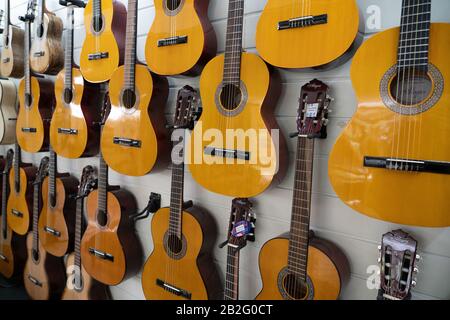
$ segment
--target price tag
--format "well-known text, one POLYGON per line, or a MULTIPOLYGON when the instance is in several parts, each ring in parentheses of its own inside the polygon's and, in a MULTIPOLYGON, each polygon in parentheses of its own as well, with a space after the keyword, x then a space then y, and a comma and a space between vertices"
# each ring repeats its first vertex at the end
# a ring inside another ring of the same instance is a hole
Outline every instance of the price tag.
POLYGON ((312 104, 307 104, 306 107, 306 117, 309 118, 316 118, 318 113, 319 105, 319 103, 314 103, 312 104))
POLYGON ((246 221, 242 221, 237 223, 236 223, 231 233, 233 237, 239 238, 249 234, 250 230, 250 224, 246 221))

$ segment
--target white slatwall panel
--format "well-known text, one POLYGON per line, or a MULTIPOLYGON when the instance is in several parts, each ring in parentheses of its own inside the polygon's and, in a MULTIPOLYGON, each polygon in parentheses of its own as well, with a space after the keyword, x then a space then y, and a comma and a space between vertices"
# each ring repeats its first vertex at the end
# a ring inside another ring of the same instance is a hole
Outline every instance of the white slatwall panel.
MULTIPOLYGON (((349 75, 350 61, 340 67, 326 71, 305 70, 301 71, 282 71, 283 91, 276 112, 277 119, 286 136, 295 129, 295 117, 300 86, 316 77, 328 83, 335 99, 328 139, 317 143, 312 214, 312 226, 319 236, 332 240, 344 251, 350 262, 352 272, 350 280, 343 289, 341 299, 374 299, 377 290, 369 290, 366 285, 367 267, 376 263, 378 254, 377 246, 383 233, 400 227, 413 234, 419 242, 423 260, 417 286, 413 294, 413 299, 450 299, 450 228, 417 228, 390 224, 363 216, 345 206, 336 196, 327 178, 327 158, 335 140, 355 111, 356 101, 349 75)), ((257 240, 246 248, 242 254, 241 273, 241 299, 253 299, 262 287, 257 264, 259 248, 269 239, 287 231, 289 227, 293 173, 294 141, 288 141, 291 160, 288 173, 280 185, 268 191, 254 200, 258 217, 257 226, 257 240)), ((398 25, 402 0, 358 0, 361 16, 360 33, 366 37, 373 33, 398 25), (371 21, 367 22, 367 18, 377 9, 381 10, 380 29, 373 29, 371 21)), ((118 184, 134 193, 141 209, 145 206, 150 192, 162 193, 164 206, 169 205, 170 185, 170 170, 166 170, 138 178, 127 177, 112 173, 110 179, 112 184, 118 184)), ((217 222, 219 229, 217 243, 225 239, 231 199, 210 193, 195 183, 188 173, 186 179, 186 197, 211 213, 217 222)), ((246 0, 246 8, 244 45, 247 51, 255 51, 255 32, 257 20, 267 0, 246 0)), ((146 35, 154 15, 153 0, 140 0, 139 5, 138 56, 143 62, 146 35)), ((227 0, 211 0, 209 15, 218 36, 219 52, 224 50, 227 0)), ((139 275, 111 289, 115 299, 144 299, 139 275)), ((167 118, 171 121, 177 89, 186 84, 198 87, 198 78, 170 78, 171 94, 166 108, 167 118)), ((92 158, 73 161, 59 158, 59 170, 70 172, 78 177, 83 167, 88 164, 97 165, 97 158, 92 158)), ((450 22, 450 0, 433 0, 432 22, 450 22)), ((150 231, 150 217, 136 225, 147 258, 153 248, 150 231)), ((84 36, 83 12, 77 9, 76 18, 75 45, 76 62, 80 60, 79 55, 84 36)), ((25 13, 27 0, 13 0, 12 21, 19 24, 17 17, 25 13)), ((214 249, 215 260, 223 276, 225 265, 225 254, 224 250, 214 249)), ((56 0, 47 0, 49 10, 55 11, 64 21, 66 13, 56 0)), ((43 154, 24 154, 24 160, 38 164, 43 154)))

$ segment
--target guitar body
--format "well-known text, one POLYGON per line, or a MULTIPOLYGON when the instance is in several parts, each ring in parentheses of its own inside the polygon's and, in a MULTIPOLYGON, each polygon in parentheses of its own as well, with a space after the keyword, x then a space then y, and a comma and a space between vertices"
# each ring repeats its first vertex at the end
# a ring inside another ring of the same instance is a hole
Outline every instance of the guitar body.
POLYGON ((168 154, 169 146, 169 140, 165 126, 164 109, 168 94, 168 84, 166 79, 155 77, 148 70, 146 66, 136 64, 136 89, 139 94, 134 107, 130 109, 126 109, 121 101, 124 79, 124 67, 120 67, 115 71, 110 83, 111 110, 102 132, 101 139, 101 149, 105 160, 110 168, 122 174, 130 176, 143 176, 152 170, 157 162, 168 154), (131 147, 113 143, 115 138, 123 138, 141 141, 141 147, 131 147))
POLYGON ((65 281, 64 265, 61 258, 57 258, 49 254, 39 245, 39 258, 36 262, 33 258, 32 246, 33 236, 30 232, 27 237, 28 258, 24 270, 24 286, 30 298, 34 300, 46 300, 59 298, 64 287, 65 281), (36 285, 30 280, 30 276, 39 281, 41 285, 36 285))
MULTIPOLYGON (((450 161, 450 142, 447 138, 450 128, 450 110, 447 105, 450 98, 450 87, 441 83, 435 73, 431 73, 433 94, 443 85, 441 99, 427 98, 437 101, 430 109, 418 114, 405 115, 392 111, 385 104, 380 90, 383 78, 389 69, 397 63, 397 55, 399 28, 394 28, 380 33, 365 42, 354 58, 351 73, 353 83, 359 102, 357 110, 351 121, 338 139, 329 159, 329 174, 332 185, 338 196, 351 208, 371 217, 395 223, 428 227, 441 227, 450 226, 450 217, 448 213, 450 186, 450 176, 445 174, 406 172, 364 167, 364 156, 391 157, 406 159, 450 161)), ((447 61, 450 50, 450 24, 431 24, 429 60, 438 69, 445 83, 450 82, 450 66, 447 61)))
POLYGON ((39 219, 39 238, 42 245, 47 252, 57 257, 62 257, 73 248, 74 220, 72 216, 75 209, 75 201, 71 196, 75 195, 78 184, 77 180, 69 175, 57 177, 55 186, 56 192, 56 199, 54 208, 49 203, 48 195, 49 193, 49 177, 45 178, 42 187, 42 201, 43 199, 42 210, 39 219), (58 238, 44 231, 46 226, 61 233, 58 238))
POLYGON ((122 65, 124 57, 125 31, 124 27, 126 20, 127 11, 125 6, 121 2, 114 0, 102 0, 101 5, 104 22, 103 30, 96 32, 93 25, 93 1, 88 2, 84 12, 84 18, 86 30, 86 37, 84 41, 80 57, 80 68, 84 78, 91 83, 98 83, 105 82, 111 79, 113 73, 119 65, 122 65), (89 60, 89 55, 102 52, 108 53, 108 58, 97 60, 89 60))
POLYGON ((109 300, 109 292, 108 288, 104 285, 91 278, 82 265, 81 271, 83 276, 83 286, 81 290, 76 290, 73 286, 67 287, 72 282, 70 282, 74 275, 75 261, 75 257, 73 253, 68 256, 66 266, 67 264, 66 275, 68 280, 61 299, 64 300, 109 300))
POLYGON ((225 110, 221 103, 219 98, 222 85, 224 62, 224 55, 219 56, 210 61, 202 73, 200 81, 200 90, 204 109, 201 117, 193 132, 187 148, 187 156, 190 160, 189 167, 192 175, 197 182, 210 191, 229 196, 248 198, 259 194, 284 175, 286 164, 286 148, 284 139, 281 135, 278 155, 270 130, 279 128, 272 113, 280 92, 279 81, 275 78, 276 74, 272 73, 264 62, 256 55, 248 53, 242 53, 241 81, 244 85, 247 92, 247 102, 242 101, 236 109, 238 114, 233 116, 224 116, 221 110, 225 110), (203 136, 209 129, 217 130, 226 138, 226 129, 236 129, 245 132, 250 129, 255 130, 258 140, 247 143, 245 151, 250 153, 250 159, 244 163, 239 163, 231 165, 226 163, 225 159, 216 158, 204 153, 205 147, 224 148, 225 142, 210 136, 210 141, 202 141, 209 138, 203 136), (262 157, 258 157, 258 153, 264 154, 266 164, 262 163, 262 157), (215 159, 220 159, 222 163, 218 163, 215 159))
POLYGON ((100 120, 99 101, 99 86, 85 81, 84 80, 79 69, 73 67, 72 71, 73 77, 73 96, 70 103, 65 103, 64 92, 64 85, 65 69, 59 73, 55 83, 56 108, 53 114, 50 126, 50 138, 51 144, 56 153, 61 156, 66 158, 75 159, 85 156, 93 156, 98 153, 100 134, 100 127, 98 124, 100 120), (70 134, 66 131, 76 132, 76 134, 70 134))
POLYGON ((32 186, 37 170, 34 166, 24 166, 20 168, 20 188, 19 192, 16 192, 15 187, 15 177, 14 170, 10 170, 9 182, 10 184, 10 193, 7 206, 7 216, 8 224, 14 232, 20 235, 25 235, 28 231, 30 227, 30 222, 33 197, 33 188, 32 186), (22 218, 13 214, 13 210, 22 214, 22 218))
MULTIPOLYGON (((335 245, 323 239, 312 237, 308 249, 308 260, 307 273, 313 290, 309 289, 304 300, 337 300, 341 289, 341 285, 345 279, 350 274, 347 259, 335 245)), ((263 287, 261 291, 256 298, 258 300, 292 300, 293 298, 287 291, 284 282, 286 278, 284 274, 288 264, 289 239, 285 236, 280 236, 265 243, 260 252, 259 259, 260 272, 262 277, 263 287)))
POLYGON ((174 295, 155 284, 157 280, 167 281, 167 283, 187 291, 192 294, 190 300, 202 300, 215 299, 214 294, 218 293, 220 286, 220 281, 214 271, 213 262, 208 250, 210 246, 207 237, 215 233, 210 233, 211 227, 205 224, 207 221, 206 217, 192 207, 189 211, 183 211, 182 216, 182 232, 185 243, 181 252, 183 252, 182 257, 175 259, 171 258, 169 254, 169 241, 166 235, 169 229, 169 224, 170 208, 161 208, 154 216, 152 220, 152 235, 154 246, 154 250, 145 264, 142 276, 142 284, 145 297, 149 300, 186 300, 186 298, 174 295))
POLYGON ((98 191, 91 192, 87 199, 87 205, 88 225, 82 239, 81 248, 81 254, 83 265, 88 273, 95 279, 107 285, 116 285, 137 272, 141 266, 141 255, 139 244, 134 231, 132 221, 127 217, 136 212, 136 204, 132 195, 122 189, 117 191, 109 192, 107 196, 108 200, 107 208, 108 214, 108 220, 106 226, 102 227, 98 224, 97 217, 98 191), (111 254, 114 258, 113 262, 101 259, 89 253, 90 247, 111 254))
POLYGON ((11 25, 9 27, 9 37, 4 40, 4 46, 1 52, 1 75, 4 77, 22 78, 24 73, 24 32, 21 28, 11 25))
POLYGON ((14 82, 10 80, 6 80, 0 79, 0 144, 11 144, 15 143, 15 133, 16 123, 15 119, 17 118, 17 109, 18 105, 17 88, 14 82))
POLYGON ((352 45, 357 35, 359 24, 359 11, 355 0, 328 0, 310 1, 306 4, 299 3, 295 6, 291 0, 269 0, 259 19, 256 36, 256 48, 263 59, 272 65, 284 68, 302 68, 322 66, 335 60, 344 54, 352 45), (323 24, 281 30, 277 28, 279 22, 306 16, 317 16, 327 14, 327 22, 323 24))
POLYGON ((61 19, 54 14, 47 11, 43 14, 42 32, 41 34, 40 27, 36 25, 35 30, 34 40, 32 43, 30 51, 30 66, 33 71, 40 74, 46 74, 55 75, 63 68, 64 62, 64 52, 61 41, 63 30, 63 23, 61 19))
POLYGON ((169 9, 170 1, 166 0, 155 1, 155 18, 147 38, 146 45, 146 60, 150 69, 157 74, 166 75, 190 74, 195 75, 199 74, 204 65, 215 56, 217 49, 217 42, 214 30, 207 16, 209 0, 182 0, 177 8, 173 10, 169 9), (167 46, 158 46, 158 41, 177 36, 187 36, 187 43, 167 46))
POLYGON ((16 130, 17 140, 22 149, 27 152, 34 153, 47 150, 49 141, 48 137, 49 131, 49 121, 51 118, 52 109, 55 103, 53 82, 47 79, 31 77, 31 89, 33 97, 32 100, 31 105, 27 107, 25 101, 25 80, 22 80, 19 86, 20 105, 17 122, 16 130), (23 128, 32 128, 37 132, 24 132, 23 128))

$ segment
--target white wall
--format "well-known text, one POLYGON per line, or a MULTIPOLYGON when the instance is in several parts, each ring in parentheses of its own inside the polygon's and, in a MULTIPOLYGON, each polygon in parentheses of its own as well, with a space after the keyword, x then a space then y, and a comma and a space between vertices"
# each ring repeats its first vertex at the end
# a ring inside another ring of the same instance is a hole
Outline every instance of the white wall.
MULTIPOLYGON (((418 240, 423 260, 417 286, 413 294, 413 299, 450 299, 450 228, 418 228, 396 225, 368 218, 348 208, 335 196, 327 177, 327 158, 335 140, 355 111, 356 101, 349 76, 350 61, 344 65, 329 71, 282 71, 283 91, 276 112, 277 119, 286 136, 295 130, 295 120, 298 94, 301 86, 315 77, 327 82, 335 99, 328 139, 317 143, 316 158, 314 173, 314 188, 312 212, 312 227, 319 236, 332 240, 344 251, 350 262, 352 272, 350 280, 342 290, 341 299, 374 299, 377 292, 366 288, 367 266, 376 264, 378 255, 377 246, 383 233, 400 227, 409 232, 418 240)), ((241 256, 241 299, 253 299, 262 287, 257 265, 258 253, 262 245, 271 238, 287 231, 289 227, 293 178, 294 141, 290 141, 289 148, 291 161, 288 173, 282 184, 266 192, 254 200, 256 212, 258 216, 256 242, 249 244, 241 256)), ((145 206, 150 192, 162 193, 164 206, 169 205, 170 185, 170 172, 167 168, 164 172, 154 173, 138 179, 111 173, 110 178, 112 184, 118 184, 134 193, 141 208, 145 206)), ((188 173, 186 179, 186 199, 192 199, 198 205, 208 210, 213 215, 219 226, 218 242, 225 240, 231 199, 210 193, 194 182, 188 173)), ((381 8, 382 30, 399 24, 401 0, 358 0, 361 13, 366 17, 369 6, 376 5, 381 8)), ((246 0, 246 7, 244 47, 250 51, 255 51, 255 31, 257 20, 267 0, 246 0)), ((139 4, 138 53, 140 59, 144 61, 144 48, 146 36, 154 15, 153 0, 140 0, 139 4)), ((227 0, 211 0, 209 15, 218 36, 219 51, 223 53, 225 38, 227 0)), ((111 289, 115 299, 143 299, 140 275, 139 275, 111 289)), ((78 177, 83 167, 88 164, 97 165, 96 157, 72 161, 59 158, 59 172, 68 171, 78 177)), ((199 78, 172 78, 170 99, 167 105, 167 118, 172 119, 173 101, 177 91, 182 85, 189 84, 198 87, 199 78)), ((433 21, 450 22, 450 0, 433 0, 433 21)), ((153 249, 150 231, 150 217, 136 226, 147 257, 153 249)), ((83 16, 82 11, 77 9, 76 23, 75 50, 77 62, 84 37, 83 16)), ((17 17, 25 13, 27 0, 13 0, 12 22, 18 23, 17 17)), ((214 256, 223 276, 226 258, 225 252, 216 247, 214 256)), ((65 20, 66 13, 56 0, 47 0, 48 7, 65 20)), ((23 154, 24 161, 33 161, 36 165, 44 154, 23 154)), ((367 37, 378 30, 367 29, 364 18, 359 29, 367 37)))

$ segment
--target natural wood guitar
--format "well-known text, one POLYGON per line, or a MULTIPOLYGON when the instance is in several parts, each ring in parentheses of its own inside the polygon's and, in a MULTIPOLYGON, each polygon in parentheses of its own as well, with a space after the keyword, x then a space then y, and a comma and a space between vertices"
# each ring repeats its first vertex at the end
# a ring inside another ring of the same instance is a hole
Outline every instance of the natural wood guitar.
MULTIPOLYGON (((100 112, 101 100, 104 95, 101 92, 99 85, 90 83, 84 80, 79 70, 75 65, 73 57, 74 43, 74 10, 77 6, 72 3, 67 9, 67 22, 66 43, 64 64, 65 68, 58 75, 55 84, 56 107, 52 117, 50 128, 50 141, 53 148, 57 154, 63 157, 73 159, 79 158, 83 156, 93 156, 98 154, 100 134, 100 112)), ((81 1, 76 1, 81 7, 85 4, 81 1)))
POLYGON ((310 230, 310 220, 312 185, 314 150, 315 138, 326 138, 326 124, 328 117, 329 107, 328 87, 323 83, 317 80, 313 80, 302 88, 298 115, 298 132, 293 136, 298 138, 293 202, 290 233, 268 241, 262 248, 259 257, 259 263, 263 287, 256 299, 267 300, 333 300, 338 298, 343 283, 349 275, 349 267, 347 259, 337 246, 330 242, 315 236, 310 230))
POLYGON ((275 74, 256 54, 242 53, 242 39, 244 8, 244 0, 230 0, 225 54, 217 57, 207 64, 200 79, 200 89, 204 110, 199 122, 194 129, 188 149, 189 169, 197 182, 210 191, 229 196, 246 198, 255 196, 261 193, 284 175, 286 166, 286 150, 285 141, 279 129, 272 112, 280 93, 280 83, 275 74))
POLYGON ((33 228, 27 237, 27 246, 28 256, 23 275, 25 289, 31 299, 36 300, 46 300, 59 298, 64 287, 65 279, 63 260, 53 256, 45 251, 40 242, 38 228, 38 223, 40 208, 41 185, 44 178, 48 172, 48 167, 49 157, 44 157, 41 162, 34 184, 33 199, 33 228))
POLYGON ((450 140, 448 136, 450 117, 450 109, 448 105, 450 94, 450 65, 448 61, 450 50, 450 24, 431 23, 431 1, 404 0, 400 28, 394 28, 377 34, 364 43, 355 56, 351 68, 352 81, 359 101, 356 113, 335 144, 329 159, 329 174, 331 183, 339 198, 354 210, 371 217, 395 223, 428 227, 450 227, 450 217, 448 211, 450 188, 450 140))
POLYGON ((13 150, 9 149, 5 160, 2 156, 0 160, 0 169, 3 170, 2 173, 0 182, 2 186, 0 197, 1 201, 0 234, 0 274, 9 279, 19 275, 22 271, 26 256, 25 238, 15 233, 13 233, 7 223, 7 200, 10 192, 8 180, 8 176, 12 166, 14 154, 13 150))
POLYGON ((34 0, 29 0, 29 3, 26 15, 20 18, 25 24, 25 39, 24 52, 25 64, 24 71, 25 77, 20 83, 19 88, 20 106, 17 120, 16 133, 18 143, 25 151, 33 153, 46 150, 49 144, 49 124, 51 117, 51 112, 55 103, 54 90, 54 86, 51 80, 31 75, 30 64, 30 30, 31 24, 34 20, 34 0))
POLYGON ((125 175, 134 176, 143 176, 152 170, 156 164, 168 154, 169 148, 169 141, 165 125, 164 108, 168 93, 168 87, 167 80, 155 77, 151 74, 146 66, 136 64, 137 26, 138 17, 136 0, 128 0, 127 31, 125 61, 124 66, 118 68, 114 73, 110 82, 111 111, 103 130, 101 138, 101 147, 105 161, 114 170, 125 175))
POLYGON ((14 144, 16 140, 15 132, 16 128, 16 124, 18 104, 19 98, 18 100, 17 89, 16 84, 12 80, 4 78, 0 78, 0 144, 5 145, 14 144))
POLYGON ((94 173, 94 168, 91 166, 87 166, 83 170, 78 191, 77 198, 75 224, 76 225, 75 236, 75 245, 74 252, 68 256, 66 266, 67 282, 62 296, 62 300, 106 300, 109 296, 109 292, 106 286, 93 279, 86 271, 81 261, 81 239, 83 230, 84 212, 84 203, 85 199, 96 185, 97 183, 94 173))
POLYGON ((258 51, 263 59, 274 66, 286 68, 303 68, 323 66, 339 58, 351 49, 358 32, 359 22, 359 11, 355 0, 269 0, 266 5, 261 15, 257 26, 256 45, 258 51))
MULTIPOLYGON (((185 165, 183 161, 176 161, 172 166, 172 181, 171 204, 169 208, 162 208, 154 216, 152 220, 152 233, 154 248, 144 267, 142 278, 142 285, 145 297, 150 300, 202 300, 213 299, 220 291, 220 281, 211 256, 211 246, 214 242, 215 231, 211 218, 196 208, 192 207, 192 203, 186 205, 183 200, 184 176, 185 165)), ((184 133, 185 129, 192 128, 194 123, 194 115, 197 107, 198 97, 196 91, 189 87, 184 87, 178 94, 174 128, 181 131, 180 143, 185 144, 184 133)), ((179 153, 180 157, 184 158, 184 147, 179 153)))
POLYGON ((45 0, 37 0, 37 4, 38 12, 34 24, 35 29, 34 34, 34 38, 30 50, 30 65, 32 70, 37 73, 55 75, 62 69, 64 60, 64 53, 61 41, 63 30, 63 23, 61 19, 53 13, 47 10, 45 0))
POLYGON ((76 194, 78 183, 76 179, 67 173, 59 174, 57 168, 57 155, 50 147, 49 164, 49 173, 43 182, 42 189, 42 197, 43 201, 42 210, 39 219, 39 235, 42 246, 47 252, 57 257, 62 257, 73 249, 74 235, 74 221, 72 217, 75 207, 74 197, 76 194))
POLYGON ((0 72, 3 77, 7 77, 19 78, 23 77, 24 67, 24 31, 19 27, 12 24, 10 17, 10 0, 5 0, 5 27, 3 33, 3 47, 0 56, 0 72))
POLYGON ((109 81, 116 68, 123 64, 124 57, 125 37, 125 27, 127 11, 125 5, 119 1, 115 0, 89 0, 84 12, 84 17, 86 32, 86 37, 84 41, 80 57, 80 69, 84 78, 91 83, 97 83, 109 81))
POLYGON ((157 74, 170 76, 169 75, 189 74, 194 75, 199 74, 206 63, 216 55, 217 47, 217 42, 215 32, 207 16, 209 0, 158 0, 154 2, 155 8, 155 17, 148 35, 146 43, 146 59, 150 69, 157 74))

